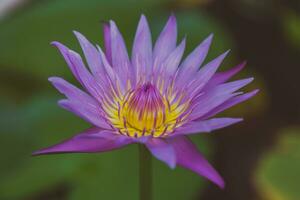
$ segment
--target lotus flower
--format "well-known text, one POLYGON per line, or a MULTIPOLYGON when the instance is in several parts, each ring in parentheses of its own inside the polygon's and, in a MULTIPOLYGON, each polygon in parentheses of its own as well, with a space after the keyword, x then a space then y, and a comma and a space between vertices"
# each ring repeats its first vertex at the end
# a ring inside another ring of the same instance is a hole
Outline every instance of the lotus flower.
POLYGON ((131 58, 129 56, 123 38, 114 21, 104 24, 104 36, 105 52, 99 46, 91 44, 80 32, 74 32, 82 48, 86 61, 86 65, 79 54, 58 42, 51 43, 58 48, 76 79, 82 84, 82 89, 78 88, 59 77, 52 77, 48 79, 60 93, 65 95, 66 99, 60 100, 59 105, 65 109, 72 112, 92 124, 91 128, 80 133, 72 138, 53 146, 34 152, 33 155, 60 153, 89 153, 110 151, 130 144, 139 143, 144 144, 149 150, 153 156, 167 164, 171 169, 178 165, 193 171, 223 188, 224 182, 221 176, 208 162, 189 139, 187 135, 210 132, 240 122, 242 118, 214 118, 215 115, 226 109, 250 98, 256 94, 258 89, 248 93, 236 92, 254 79, 250 78, 230 82, 226 81, 244 67, 245 62, 225 72, 216 72, 228 51, 202 66, 212 40, 211 34, 201 43, 182 61, 185 45, 185 37, 177 46, 177 28, 175 16, 170 16, 164 28, 160 34, 153 48, 150 30, 145 16, 142 15, 140 19, 134 39, 131 58))

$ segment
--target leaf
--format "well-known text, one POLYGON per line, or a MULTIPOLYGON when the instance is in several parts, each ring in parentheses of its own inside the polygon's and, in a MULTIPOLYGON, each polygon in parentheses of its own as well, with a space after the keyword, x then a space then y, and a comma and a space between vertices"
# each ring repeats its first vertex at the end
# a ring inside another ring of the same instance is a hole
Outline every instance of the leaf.
POLYGON ((285 129, 280 132, 280 136, 278 139, 278 144, 265 155, 262 158, 257 170, 256 175, 256 181, 257 185, 263 199, 270 200, 295 200, 299 199, 300 195, 299 187, 300 173, 300 134, 299 136, 300 130, 298 126, 293 128, 285 129))
POLYGON ((71 156, 67 159, 58 156, 38 157, 31 157, 32 151, 57 142, 68 135, 72 129, 82 130, 83 126, 83 122, 66 112, 56 106, 55 98, 40 94, 41 97, 35 98, 28 103, 16 107, 10 104, 4 107, 10 112, 1 109, 0 115, 1 129, 6 131, 1 131, 0 138, 1 142, 0 151, 4 154, 1 156, 0 177, 0 199, 16 199, 30 196, 37 192, 41 192, 59 183, 64 182, 66 178, 79 168, 84 157, 73 157, 71 156))
POLYGON ((297 13, 291 10, 285 10, 287 11, 283 12, 282 23, 282 27, 287 39, 290 43, 292 45, 299 48, 300 46, 300 17, 299 13, 297 13))

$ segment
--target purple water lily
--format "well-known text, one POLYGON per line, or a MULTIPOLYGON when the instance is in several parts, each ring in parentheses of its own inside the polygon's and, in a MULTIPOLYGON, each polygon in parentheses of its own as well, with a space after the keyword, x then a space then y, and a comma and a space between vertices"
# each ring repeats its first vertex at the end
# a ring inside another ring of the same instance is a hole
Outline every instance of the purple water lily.
POLYGON ((187 135, 209 132, 240 122, 242 118, 212 118, 217 114, 226 109, 250 98, 256 94, 258 90, 247 93, 236 92, 254 79, 250 78, 229 82, 225 82, 242 69, 245 62, 225 72, 216 72, 228 51, 202 66, 204 60, 208 52, 212 39, 211 34, 182 61, 185 45, 185 38, 177 46, 177 27, 175 18, 172 14, 152 49, 151 33, 145 16, 141 16, 134 40, 131 58, 129 58, 124 41, 114 21, 104 24, 104 35, 105 53, 99 46, 91 44, 81 33, 74 32, 82 48, 89 70, 85 66, 85 64, 80 55, 58 42, 52 42, 62 54, 74 76, 82 85, 83 91, 59 77, 49 77, 50 82, 67 98, 58 102, 61 107, 72 112, 91 123, 93 127, 59 144, 34 152, 34 155, 58 153, 86 153, 110 151, 134 143, 143 143, 156 158, 166 163, 169 167, 173 168, 178 165, 191 170, 215 183, 220 187, 224 188, 224 181, 218 173, 208 162, 192 142, 188 139, 187 135))

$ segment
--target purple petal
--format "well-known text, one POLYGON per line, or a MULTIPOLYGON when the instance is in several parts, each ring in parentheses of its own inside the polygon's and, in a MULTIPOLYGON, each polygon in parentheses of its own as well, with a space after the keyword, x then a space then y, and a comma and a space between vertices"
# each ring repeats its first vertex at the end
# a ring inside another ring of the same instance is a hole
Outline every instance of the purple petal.
POLYGON ((179 135, 188 135, 206 132, 210 132, 214 130, 220 129, 234 124, 239 122, 243 120, 244 119, 238 118, 215 118, 211 119, 203 121, 193 121, 189 122, 185 125, 177 129, 176 130, 173 135, 170 135, 173 137, 179 135))
POLYGON ((229 82, 219 85, 216 87, 215 86, 216 90, 218 90, 219 94, 230 93, 234 92, 250 83, 255 79, 251 77, 249 78, 243 79, 235 81, 229 82))
POLYGON ((58 42, 55 41, 51 43, 53 46, 57 47, 60 52, 64 58, 67 63, 68 66, 76 79, 83 85, 83 83, 81 81, 80 76, 77 72, 77 70, 76 70, 74 65, 71 62, 68 55, 69 49, 70 48, 68 48, 64 45, 58 42))
POLYGON ((176 156, 177 164, 183 167, 193 171, 199 175, 204 177, 211 181, 223 189, 225 186, 224 180, 222 178, 219 174, 209 163, 204 157, 197 149, 195 145, 186 137, 178 137, 170 139, 170 140, 176 153, 176 156))
POLYGON ((120 148, 129 144, 133 141, 128 137, 120 135, 104 130, 97 128, 91 128, 77 135, 70 139, 56 145, 43 149, 37 151, 32 154, 35 155, 49 154, 60 153, 87 153, 102 152, 109 151, 120 148))
POLYGON ((103 61, 103 65, 107 74, 108 80, 109 78, 109 83, 113 86, 114 90, 118 92, 120 90, 117 89, 120 89, 122 91, 124 91, 124 86, 121 82, 119 78, 116 73, 116 69, 111 66, 108 61, 105 55, 99 46, 97 46, 99 52, 102 60, 103 61))
POLYGON ((231 78, 233 76, 244 68, 246 64, 246 62, 242 62, 242 63, 231 69, 227 71, 223 72, 216 73, 211 79, 208 83, 203 90, 208 90, 215 86, 219 84, 221 84, 225 82, 231 78))
POLYGON ((201 68, 195 77, 196 81, 189 87, 189 92, 187 93, 190 93, 192 97, 198 94, 201 90, 211 78, 215 73, 222 62, 226 56, 229 52, 230 51, 226 51, 226 52, 222 54, 201 68))
POLYGON ((169 76, 174 74, 174 73, 178 67, 182 57, 185 49, 186 39, 184 38, 177 48, 175 48, 165 60, 162 64, 162 66, 166 71, 169 76))
POLYGON ((233 106, 249 99, 255 95, 256 95, 259 90, 254 90, 254 91, 237 96, 233 97, 226 101, 222 104, 218 106, 212 110, 208 112, 208 113, 201 117, 201 119, 206 119, 211 117, 233 106))
POLYGON ((77 100, 93 106, 97 108, 98 104, 95 99, 90 96, 84 92, 73 85, 69 83, 63 79, 59 77, 50 77, 48 80, 53 84, 56 89, 67 97, 68 99, 73 100, 77 100))
POLYGON ((94 45, 93 45, 80 33, 76 31, 74 31, 74 33, 78 40, 80 44, 84 54, 86 58, 86 60, 91 70, 95 77, 99 76, 102 77, 104 73, 104 71, 101 59, 97 50, 94 45))
POLYGON ((71 50, 69 50, 68 56, 77 73, 78 74, 79 74, 80 81, 84 84, 83 85, 89 92, 91 94, 98 100, 102 98, 103 88, 103 86, 98 83, 95 79, 90 73, 85 66, 79 54, 71 50))
POLYGON ((87 69, 84 64, 79 54, 69 49, 63 45, 57 42, 53 42, 52 44, 56 46, 61 52, 66 61, 75 77, 85 88, 90 94, 91 94, 98 100, 102 98, 102 94, 103 92, 102 87, 94 78, 87 69))
POLYGON ((184 83, 188 81, 190 81, 190 79, 193 75, 199 68, 203 62, 207 55, 213 36, 213 34, 211 34, 200 44, 194 49, 192 53, 190 53, 181 65, 179 69, 179 73, 177 79, 180 84, 184 83))
POLYGON ((171 15, 168 20, 163 30, 160 34, 155 44, 154 49, 154 53, 153 51, 154 61, 157 63, 159 63, 165 59, 173 50, 176 46, 177 36, 177 26, 176 19, 174 15, 171 15))
POLYGON ((116 22, 110 21, 111 39, 112 62, 112 64, 113 68, 114 67, 116 72, 121 80, 123 85, 126 86, 130 73, 129 69, 130 70, 132 70, 127 51, 124 40, 115 23, 116 22))
POLYGON ((110 64, 112 64, 112 57, 111 42, 110 25, 107 23, 103 23, 103 30, 104 42, 105 50, 105 54, 110 64))
POLYGON ((99 52, 102 60, 103 61, 103 65, 106 72, 108 76, 111 80, 115 80, 116 78, 115 73, 116 75, 114 68, 112 68, 112 67, 109 63, 106 56, 105 55, 102 50, 98 45, 97 47, 99 52))
POLYGON ((77 100, 69 100, 63 99, 65 100, 60 100, 58 103, 61 107, 75 114, 85 120, 98 127, 100 127, 104 129, 112 129, 108 123, 107 123, 103 113, 99 106, 95 107, 82 102, 77 100))
POLYGON ((133 45, 132 56, 132 62, 137 72, 142 71, 146 72, 147 76, 151 72, 152 66, 152 45, 151 34, 148 23, 146 17, 142 15, 139 22, 134 41, 133 45))
POLYGON ((189 118, 193 120, 198 119, 216 107, 220 105, 231 98, 235 96, 240 93, 232 93, 250 83, 253 79, 254 78, 247 78, 249 79, 244 79, 236 81, 226 83, 219 85, 205 93, 197 99, 197 105, 194 107, 192 112, 189 118))
POLYGON ((192 53, 189 54, 182 64, 181 68, 182 67, 184 69, 191 69, 194 71, 198 70, 198 69, 201 65, 206 57, 207 54, 212 41, 213 35, 214 34, 210 34, 203 42, 194 49, 192 53))
POLYGON ((209 112, 216 107, 220 105, 229 99, 237 95, 236 93, 230 93, 220 94, 215 90, 214 90, 209 93, 205 94, 204 95, 199 97, 198 99, 194 100, 196 102, 194 106, 191 109, 191 114, 189 115, 189 119, 192 120, 197 120, 207 113, 209 112))
POLYGON ((101 116, 102 116, 102 112, 101 108, 96 100, 84 92, 74 86, 63 79, 58 77, 53 77, 49 78, 49 80, 60 92, 66 96, 69 100, 60 100, 59 105, 66 109, 70 111, 98 127, 109 129, 110 129, 110 126, 105 122, 101 116))
POLYGON ((174 150, 171 144, 169 144, 166 140, 157 138, 150 138, 146 143, 147 148, 149 149, 153 156, 162 161, 166 163, 170 168, 174 169, 176 165, 176 158, 174 150))

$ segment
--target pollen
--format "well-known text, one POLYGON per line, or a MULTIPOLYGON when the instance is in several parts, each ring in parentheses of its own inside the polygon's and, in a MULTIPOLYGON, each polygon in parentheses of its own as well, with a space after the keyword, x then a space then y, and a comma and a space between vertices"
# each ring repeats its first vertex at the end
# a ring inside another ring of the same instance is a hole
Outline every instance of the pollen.
POLYGON ((180 98, 176 101, 169 91, 165 95, 154 85, 150 83, 146 83, 135 89, 130 90, 121 98, 115 100, 114 105, 116 106, 107 106, 106 109, 109 116, 107 117, 110 121, 113 127, 117 128, 121 134, 133 137, 151 136, 156 137, 162 137, 170 134, 184 122, 188 105, 180 103, 180 98))

